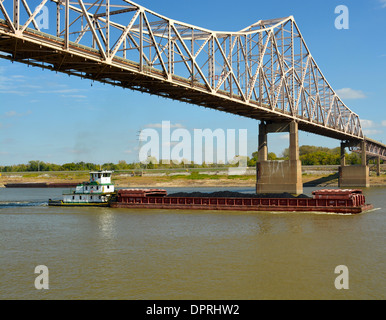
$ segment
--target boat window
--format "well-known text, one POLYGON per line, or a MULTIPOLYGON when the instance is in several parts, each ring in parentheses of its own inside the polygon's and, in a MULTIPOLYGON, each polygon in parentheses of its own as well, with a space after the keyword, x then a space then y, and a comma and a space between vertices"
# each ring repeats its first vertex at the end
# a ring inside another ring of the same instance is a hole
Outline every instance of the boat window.
POLYGON ((93 198, 91 195, 90 199, 92 200, 93 198))
POLYGON ((72 196, 73 201, 75 198, 75 196, 72 196))
POLYGON ((99 199, 101 199, 101 196, 99 196, 99 199))
POLYGON ((82 196, 80 196, 79 198, 81 201, 82 197, 82 196))

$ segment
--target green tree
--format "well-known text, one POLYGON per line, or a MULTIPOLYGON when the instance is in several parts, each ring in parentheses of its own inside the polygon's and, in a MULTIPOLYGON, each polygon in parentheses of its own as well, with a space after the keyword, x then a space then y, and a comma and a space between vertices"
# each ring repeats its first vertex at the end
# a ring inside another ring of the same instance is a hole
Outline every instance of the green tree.
POLYGON ((267 156, 268 160, 278 160, 278 158, 275 153, 271 152, 269 152, 267 156))
POLYGON ((361 155, 357 153, 353 152, 347 155, 346 156, 346 163, 349 165, 354 165, 361 164, 361 155))

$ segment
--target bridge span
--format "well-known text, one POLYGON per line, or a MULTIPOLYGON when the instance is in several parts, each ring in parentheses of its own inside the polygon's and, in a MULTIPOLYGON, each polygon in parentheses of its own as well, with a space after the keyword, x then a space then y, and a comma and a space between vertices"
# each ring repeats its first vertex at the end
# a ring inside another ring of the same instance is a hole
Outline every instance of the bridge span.
MULTIPOLYGON (((266 133, 286 130, 296 134, 292 140, 297 149, 297 129, 337 139, 342 141, 342 151, 346 146, 361 151, 366 162, 366 155, 386 160, 386 146, 363 135, 359 116, 347 107, 327 81, 310 52, 293 16, 268 20, 261 20, 239 31, 213 31, 168 18, 128 0, 38 0, 0 0, 0 57, 34 66, 177 100, 254 119, 261 121, 259 151, 263 150, 261 161, 265 161, 266 133), (46 13, 55 23, 44 29, 40 22, 46 13)), ((295 151, 293 161, 299 161, 295 151)))

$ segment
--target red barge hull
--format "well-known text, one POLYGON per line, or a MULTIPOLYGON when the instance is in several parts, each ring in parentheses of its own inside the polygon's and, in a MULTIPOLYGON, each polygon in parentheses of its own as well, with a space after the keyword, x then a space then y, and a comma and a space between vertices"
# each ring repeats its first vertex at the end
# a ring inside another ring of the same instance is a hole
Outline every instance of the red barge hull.
POLYGON ((322 212, 348 214, 358 214, 373 209, 372 204, 365 204, 365 199, 361 190, 327 190, 313 191, 313 198, 239 198, 217 197, 179 197, 167 196, 165 190, 155 189, 143 189, 141 190, 129 189, 118 190, 116 201, 110 202, 110 207, 117 208, 169 209, 184 210, 220 210, 243 211, 293 212, 322 212))

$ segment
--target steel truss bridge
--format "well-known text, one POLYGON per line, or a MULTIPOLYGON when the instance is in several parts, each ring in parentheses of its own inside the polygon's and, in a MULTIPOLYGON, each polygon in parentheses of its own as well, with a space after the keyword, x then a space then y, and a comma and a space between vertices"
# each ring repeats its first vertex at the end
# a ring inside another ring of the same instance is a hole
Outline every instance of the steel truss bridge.
POLYGON ((238 32, 222 32, 212 31, 168 18, 127 0, 34 0, 0 0, 0 57, 63 73, 161 96, 267 122, 280 122, 297 121, 299 129, 348 142, 358 151, 356 144, 366 148, 367 156, 386 158, 386 146, 363 135, 359 117, 346 106, 327 81, 311 54, 293 17, 259 21, 238 32))

